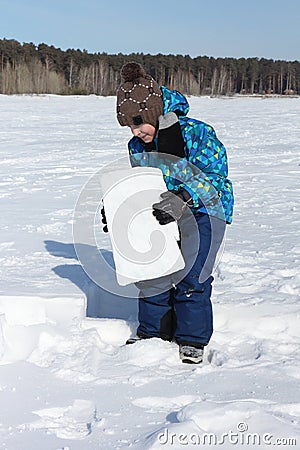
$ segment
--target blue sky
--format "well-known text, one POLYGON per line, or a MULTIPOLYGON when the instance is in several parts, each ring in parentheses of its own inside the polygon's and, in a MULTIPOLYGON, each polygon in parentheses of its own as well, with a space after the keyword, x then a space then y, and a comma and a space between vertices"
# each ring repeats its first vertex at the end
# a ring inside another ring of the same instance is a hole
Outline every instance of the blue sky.
POLYGON ((72 48, 86 49, 90 52, 125 53, 140 52, 154 54, 160 53, 189 55, 193 57, 204 55, 218 57, 262 57, 289 60, 300 60, 300 0, 294 0, 210 0, 150 0, 146 1, 126 0, 0 0, 0 38, 15 39, 21 42, 46 43, 63 49, 72 48))

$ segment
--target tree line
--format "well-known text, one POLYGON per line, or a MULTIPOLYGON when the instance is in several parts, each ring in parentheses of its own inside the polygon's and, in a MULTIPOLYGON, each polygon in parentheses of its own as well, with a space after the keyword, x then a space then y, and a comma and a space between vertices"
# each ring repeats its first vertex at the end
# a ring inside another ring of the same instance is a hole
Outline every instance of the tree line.
POLYGON ((192 58, 187 55, 173 55, 133 53, 129 55, 118 54, 112 55, 105 53, 89 53, 85 50, 73 49, 64 50, 42 43, 38 45, 31 43, 21 43, 15 40, 1 39, 0 44, 0 94, 22 94, 26 93, 39 94, 45 93, 56 94, 93 94, 105 96, 114 95, 120 83, 120 69, 125 62, 134 61, 141 63, 159 84, 167 86, 172 89, 176 89, 187 95, 209 95, 213 96, 222 95, 247 94, 274 94, 283 95, 300 94, 300 61, 288 61, 259 58, 217 58, 202 56, 192 58))

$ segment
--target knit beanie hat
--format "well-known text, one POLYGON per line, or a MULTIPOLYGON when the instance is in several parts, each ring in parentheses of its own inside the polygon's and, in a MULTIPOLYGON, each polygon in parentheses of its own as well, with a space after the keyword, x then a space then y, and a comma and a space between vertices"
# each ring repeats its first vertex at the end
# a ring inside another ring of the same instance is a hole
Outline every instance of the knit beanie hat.
POLYGON ((150 75, 146 74, 145 69, 139 64, 134 62, 130 62, 122 66, 121 73, 122 84, 119 87, 117 93, 117 118, 121 126, 137 126, 146 123, 150 124, 156 127, 159 116, 163 114, 163 108, 162 93, 157 83, 150 75))

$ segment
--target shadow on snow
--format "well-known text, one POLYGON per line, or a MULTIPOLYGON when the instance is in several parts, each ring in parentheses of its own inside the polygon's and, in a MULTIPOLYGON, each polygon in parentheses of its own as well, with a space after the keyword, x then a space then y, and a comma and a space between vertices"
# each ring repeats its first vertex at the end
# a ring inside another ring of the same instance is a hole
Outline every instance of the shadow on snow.
POLYGON ((123 287, 119 286, 116 279, 115 272, 107 268, 114 268, 114 264, 112 252, 104 249, 97 249, 85 244, 76 244, 76 249, 85 254, 95 255, 95 251, 100 252, 101 257, 97 259, 96 269, 99 273, 104 275, 105 283, 101 286, 97 284, 89 277, 80 264, 76 253, 74 244, 65 243, 49 240, 44 241, 46 250, 54 257, 76 260, 78 264, 63 264, 52 268, 53 272, 58 276, 69 280, 73 283, 85 294, 87 301, 87 305, 86 316, 97 318, 114 318, 128 320, 137 320, 137 290, 135 286, 131 285, 123 287), (109 272, 109 278, 106 276, 109 272))

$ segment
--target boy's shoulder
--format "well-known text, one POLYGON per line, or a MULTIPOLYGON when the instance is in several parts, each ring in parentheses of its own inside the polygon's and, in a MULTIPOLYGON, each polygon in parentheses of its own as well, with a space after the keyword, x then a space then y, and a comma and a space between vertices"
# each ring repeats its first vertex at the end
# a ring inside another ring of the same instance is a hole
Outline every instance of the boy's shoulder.
POLYGON ((215 134, 214 128, 210 125, 203 121, 185 116, 179 117, 179 119, 182 130, 186 133, 196 133, 200 131, 201 135, 208 134, 215 134))

